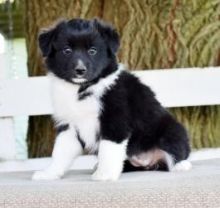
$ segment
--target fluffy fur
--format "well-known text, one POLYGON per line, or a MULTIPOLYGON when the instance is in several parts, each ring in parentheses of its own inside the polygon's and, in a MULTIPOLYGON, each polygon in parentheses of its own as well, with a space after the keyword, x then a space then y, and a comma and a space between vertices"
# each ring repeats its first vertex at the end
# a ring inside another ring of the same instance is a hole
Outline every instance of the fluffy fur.
POLYGON ((191 167, 190 163, 186 161, 190 151, 187 133, 183 126, 174 119, 160 104, 156 99, 154 94, 148 86, 142 84, 136 77, 125 70, 123 66, 118 64, 116 58, 116 54, 119 47, 119 36, 113 27, 96 19, 92 20, 73 19, 72 20, 60 22, 57 26, 42 33, 39 37, 39 43, 43 56, 46 57, 46 63, 49 71, 48 75, 51 79, 52 83, 52 94, 54 106, 54 118, 57 130, 57 137, 53 153, 53 162, 45 171, 36 172, 32 178, 37 180, 44 179, 56 179, 62 177, 74 158, 83 153, 98 154, 98 165, 92 177, 95 180, 117 180, 122 171, 149 170, 153 169, 166 170, 187 170, 191 167))

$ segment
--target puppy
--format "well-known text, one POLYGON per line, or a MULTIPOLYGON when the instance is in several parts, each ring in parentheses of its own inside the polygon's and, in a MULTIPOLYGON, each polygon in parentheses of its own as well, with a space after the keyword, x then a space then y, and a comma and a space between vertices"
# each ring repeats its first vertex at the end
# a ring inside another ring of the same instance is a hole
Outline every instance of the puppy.
POLYGON ((146 170, 156 169, 161 170, 190 170, 191 164, 186 160, 190 151, 188 136, 183 126, 174 119, 160 104, 156 99, 154 94, 149 87, 141 83, 138 78, 126 71, 123 66, 117 63, 116 54, 119 47, 119 37, 115 29, 111 26, 96 19, 92 20, 76 19, 60 22, 57 26, 39 35, 39 45, 46 62, 48 70, 48 75, 51 80, 54 109, 53 117, 56 124, 57 136, 52 156, 52 164, 45 170, 37 172, 33 175, 33 180, 50 180, 57 179, 63 176, 68 169, 74 158, 84 153, 98 155, 98 161, 97 168, 91 177, 95 180, 117 180, 123 171, 146 170))

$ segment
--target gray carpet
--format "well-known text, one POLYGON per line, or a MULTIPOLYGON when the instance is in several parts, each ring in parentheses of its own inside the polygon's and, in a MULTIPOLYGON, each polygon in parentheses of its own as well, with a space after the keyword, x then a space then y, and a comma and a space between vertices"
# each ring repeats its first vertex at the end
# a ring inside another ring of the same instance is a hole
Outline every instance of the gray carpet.
POLYGON ((71 207, 84 208, 99 208, 103 207, 110 208, 124 207, 139 208, 155 208, 159 207, 168 208, 172 208, 176 207, 181 208, 201 208, 205 207, 216 208, 220 208, 220 159, 199 161, 193 163, 193 169, 188 172, 158 172, 156 171, 124 173, 118 182, 95 182, 90 179, 91 175, 91 171, 70 171, 63 179, 55 181, 31 181, 32 172, 0 173, 0 208, 16 208, 20 207, 31 208, 67 208, 71 207))

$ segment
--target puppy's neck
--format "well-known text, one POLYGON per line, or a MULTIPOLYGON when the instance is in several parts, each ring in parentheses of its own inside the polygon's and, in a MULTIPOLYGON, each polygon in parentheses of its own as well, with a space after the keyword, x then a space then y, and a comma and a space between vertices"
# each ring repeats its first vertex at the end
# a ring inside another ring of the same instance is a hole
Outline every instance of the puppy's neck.
POLYGON ((80 85, 80 87, 79 92, 83 92, 84 91, 89 87, 99 82, 99 80, 104 78, 113 73, 117 71, 119 67, 119 64, 115 61, 113 62, 112 62, 105 68, 103 70, 100 76, 92 81, 91 82, 87 82, 80 85))
POLYGON ((111 74, 112 73, 114 73, 118 68, 119 67, 117 61, 115 60, 111 62, 102 72, 101 76, 98 78, 103 78, 111 74))

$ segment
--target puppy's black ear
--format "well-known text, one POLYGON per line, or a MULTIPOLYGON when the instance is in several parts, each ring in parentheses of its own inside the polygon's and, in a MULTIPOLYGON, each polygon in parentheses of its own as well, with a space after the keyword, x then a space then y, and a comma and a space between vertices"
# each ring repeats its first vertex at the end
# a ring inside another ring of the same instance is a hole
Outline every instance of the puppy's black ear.
POLYGON ((98 31, 101 35, 106 41, 106 44, 107 42, 109 48, 114 55, 117 52, 120 45, 119 35, 118 34, 115 28, 114 28, 110 25, 103 22, 97 19, 94 19, 94 24, 98 31))
POLYGON ((39 44, 39 46, 42 52, 43 57, 46 57, 51 53, 52 49, 52 43, 53 41, 56 28, 52 28, 54 29, 46 30, 48 31, 45 30, 40 33, 38 38, 39 44))

